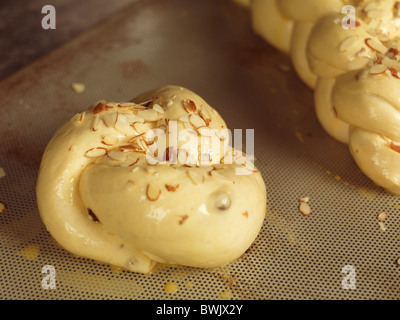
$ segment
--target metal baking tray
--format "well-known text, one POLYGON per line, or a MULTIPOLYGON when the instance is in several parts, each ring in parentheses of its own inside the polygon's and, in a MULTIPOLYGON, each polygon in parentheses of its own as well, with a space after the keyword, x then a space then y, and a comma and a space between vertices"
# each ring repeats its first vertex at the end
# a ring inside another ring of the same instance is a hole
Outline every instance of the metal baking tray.
POLYGON ((328 136, 317 121, 313 105, 313 93, 299 79, 291 68, 289 59, 252 33, 249 12, 228 0, 141 0, 0 83, 0 165, 7 175, 0 179, 0 202, 7 204, 7 210, 0 215, 0 298, 5 299, 312 299, 399 299, 400 267, 397 263, 400 253, 400 199, 387 193, 375 185, 358 169, 346 146, 328 136), (264 177, 268 194, 268 210, 262 230, 252 247, 238 260, 221 268, 203 269, 175 266, 160 266, 150 275, 136 274, 94 261, 74 256, 57 245, 41 221, 36 204, 35 187, 40 160, 46 145, 58 127, 75 114, 100 99, 115 101, 129 100, 142 93, 169 84, 181 85, 197 93, 222 114, 230 129, 255 129, 256 165, 264 177), (55 289, 45 289, 42 284, 47 264, 55 269, 55 289), (298 210, 299 199, 308 196, 312 214, 305 218, 298 210), (388 216, 384 228, 378 225, 377 214, 385 211, 388 216), (86 90, 78 94, 71 88, 71 83, 85 83, 86 90), (172 282, 178 288, 173 293, 168 289, 172 282))

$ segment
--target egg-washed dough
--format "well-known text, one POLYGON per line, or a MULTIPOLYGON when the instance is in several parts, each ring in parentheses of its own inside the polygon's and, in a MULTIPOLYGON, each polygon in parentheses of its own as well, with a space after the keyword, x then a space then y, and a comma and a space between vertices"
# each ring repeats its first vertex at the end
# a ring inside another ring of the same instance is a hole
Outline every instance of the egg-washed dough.
MULTIPOLYGON (((299 75, 310 87, 315 89, 315 103, 317 116, 324 129, 334 138, 349 145, 351 153, 362 171, 376 183, 392 193, 400 195, 400 56, 400 2, 395 0, 308 0, 304 1, 292 0, 262 0, 252 2, 253 11, 257 5, 260 10, 257 14, 260 22, 264 16, 263 27, 277 36, 275 19, 269 19, 272 10, 267 12, 267 2, 280 18, 285 17, 289 22, 294 24, 291 36, 289 53, 299 75), (356 19, 355 28, 343 28, 343 22, 347 14, 341 13, 345 5, 353 5, 356 10, 356 19), (259 4, 263 2, 264 8, 259 4)), ((278 48, 272 36, 265 39, 278 48)))
MULTIPOLYGON (((250 246, 260 231, 266 213, 266 189, 261 175, 256 169, 238 161, 231 164, 221 155, 220 164, 206 165, 159 164, 151 165, 147 162, 146 151, 150 146, 140 134, 155 128, 165 131, 169 122, 177 121, 178 132, 186 128, 198 128, 187 121, 188 117, 201 118, 208 128, 222 129, 227 127, 221 116, 200 97, 187 89, 175 86, 169 86, 139 96, 130 103, 114 103, 99 101, 86 111, 76 115, 59 129, 49 143, 43 155, 37 186, 37 199, 42 220, 51 234, 59 244, 72 253, 137 272, 149 273, 158 262, 196 267, 214 267, 228 263, 240 257, 250 246), (237 168, 249 170, 248 175, 237 175, 237 168)), ((230 149, 228 153, 240 158, 237 151, 230 149)), ((178 146, 190 148, 180 142, 178 146)))

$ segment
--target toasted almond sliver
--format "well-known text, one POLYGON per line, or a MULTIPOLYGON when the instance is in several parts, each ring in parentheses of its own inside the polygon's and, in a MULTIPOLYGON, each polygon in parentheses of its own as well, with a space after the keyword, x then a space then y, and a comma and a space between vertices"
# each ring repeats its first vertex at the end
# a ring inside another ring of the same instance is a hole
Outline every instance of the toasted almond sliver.
POLYGON ((189 177, 194 184, 196 185, 203 184, 205 180, 204 176, 200 173, 194 170, 188 170, 187 172, 189 177))
POLYGON ((370 68, 370 74, 375 75, 381 74, 386 72, 387 68, 385 65, 381 64, 377 64, 370 68))
POLYGON ((387 216, 386 212, 382 212, 378 214, 377 219, 382 222, 385 220, 386 220, 387 216))
POLYGON ((381 232, 382 230, 383 232, 387 230, 386 226, 385 225, 382 221, 379 221, 378 224, 380 228, 381 232))
POLYGON ((110 128, 113 128, 115 125, 117 121, 118 117, 118 113, 116 112, 110 112, 112 113, 108 113, 102 116, 102 119, 106 126, 110 128))
POLYGON ((189 119, 191 124, 196 128, 198 128, 206 126, 206 122, 198 115, 196 114, 192 114, 189 119))
POLYGON ((368 57, 361 57, 349 62, 348 67, 349 70, 358 70, 363 68, 367 65, 370 60, 368 57))
POLYGON ((89 158, 95 158, 103 156, 107 154, 107 149, 105 148, 99 147, 97 148, 93 148, 86 151, 85 156, 89 158))
POLYGON ((396 71, 400 71, 400 62, 396 60, 386 57, 382 60, 382 64, 386 66, 388 68, 392 68, 396 70, 396 71))
POLYGON ((183 106, 186 112, 189 113, 195 113, 197 110, 196 104, 191 100, 189 99, 185 99, 187 100, 183 100, 183 106))
POLYGON ((4 169, 0 167, 0 178, 2 178, 6 176, 4 169))
POLYGON ((340 50, 341 52, 345 52, 347 51, 355 44, 359 37, 356 35, 346 38, 343 42, 342 42, 340 46, 340 50))
POLYGON ((379 53, 384 54, 388 51, 388 48, 378 40, 377 40, 374 38, 368 38, 366 39, 365 40, 365 44, 371 49, 379 53))
POLYGON ((172 105, 173 104, 173 100, 172 99, 168 99, 167 104, 168 107, 172 105))
POLYGON ((203 107, 200 112, 200 115, 205 122, 207 126, 208 126, 211 121, 211 116, 207 110, 203 107))
POLYGON ((159 198, 161 194, 161 190, 159 187, 152 183, 149 183, 146 190, 146 195, 149 201, 157 201, 159 198))
POLYGON ((118 161, 125 161, 127 157, 126 154, 126 153, 118 151, 109 151, 107 154, 108 157, 113 160, 118 161))
POLYGON ((390 141, 390 148, 394 151, 400 153, 400 143, 394 141, 390 141))
POLYGON ((105 136, 102 140, 101 142, 106 145, 108 146, 112 146, 118 144, 119 140, 117 138, 113 138, 108 136, 105 136))
POLYGON ((95 131, 99 130, 101 124, 100 120, 100 117, 97 113, 94 117, 92 130, 95 131))
POLYGON ((7 209, 6 205, 4 203, 0 202, 0 213, 4 213, 7 209))
POLYGON ((225 181, 232 181, 231 179, 214 170, 212 172, 211 170, 211 175, 214 177, 218 178, 225 181))
POLYGON ((81 83, 72 83, 72 85, 71 85, 73 89, 76 93, 82 93, 85 89, 85 84, 81 83))
POLYGON ((127 120, 126 116, 123 114, 118 114, 117 120, 114 127, 115 127, 116 130, 123 134, 128 135, 132 133, 132 128, 127 120))
POLYGON ((140 117, 144 119, 146 121, 153 121, 157 120, 158 116, 157 111, 154 109, 150 109, 146 110, 140 111, 138 113, 138 117, 140 117))
POLYGON ((150 131, 150 129, 146 124, 142 123, 135 123, 133 126, 133 127, 139 134, 146 133, 149 131, 150 131))
POLYGON ((163 114, 164 114, 164 109, 158 104, 154 104, 153 109, 157 112, 163 114))
POLYGON ((304 198, 300 198, 299 201, 300 202, 306 202, 306 204, 309 200, 309 197, 302 197, 304 198))
POLYGON ((135 105, 134 103, 130 102, 123 102, 125 103, 120 103, 119 102, 118 107, 125 108, 134 107, 135 105))
POLYGON ((179 121, 186 123, 189 123, 190 122, 189 115, 183 115, 185 116, 181 116, 179 119, 179 121))
POLYGON ((299 205, 299 209, 300 213, 304 216, 308 216, 306 217, 310 216, 311 212, 311 209, 307 202, 301 202, 300 207, 299 205))

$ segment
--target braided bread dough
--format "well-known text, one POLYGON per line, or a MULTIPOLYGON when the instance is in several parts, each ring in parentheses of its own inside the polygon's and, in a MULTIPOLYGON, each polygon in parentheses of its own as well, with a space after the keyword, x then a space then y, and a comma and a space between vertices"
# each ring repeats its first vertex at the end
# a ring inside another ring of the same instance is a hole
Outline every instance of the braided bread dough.
POLYGON ((393 0, 308 0, 304 1, 292 0, 254 0, 251 5, 254 30, 259 34, 268 34, 265 39, 279 49, 290 54, 295 68, 299 75, 311 88, 315 89, 315 101, 317 117, 326 131, 337 140, 349 144, 351 153, 359 166, 373 181, 390 192, 400 195, 400 130, 400 107, 398 89, 400 82, 400 2, 393 0), (345 17, 341 10, 347 5, 355 5, 357 21, 354 28, 344 28, 342 24, 345 17), (283 20, 287 27, 293 24, 291 32, 279 33, 275 31, 277 19, 283 20), (270 19, 271 14, 275 15, 275 19, 270 19), (282 46, 282 41, 290 46, 282 46), (262 25, 254 21, 263 21, 262 25))
MULTIPOLYGON (((200 130, 199 125, 217 129, 227 128, 219 114, 197 95, 183 88, 171 85, 135 98, 135 103, 108 103, 102 100, 86 111, 76 115, 59 129, 49 143, 43 156, 37 186, 37 196, 41 217, 47 228, 60 245, 76 255, 90 258, 138 272, 149 273, 157 262, 199 267, 212 267, 222 265, 235 260, 251 245, 261 228, 266 213, 266 190, 261 174, 253 168, 247 175, 236 175, 236 168, 248 168, 245 164, 229 163, 222 155, 217 164, 208 165, 171 163, 148 164, 147 152, 152 146, 144 134, 154 128, 172 134, 168 124, 176 120, 178 133, 187 128, 200 130)), ((197 155, 200 149, 195 149, 192 144, 179 141, 177 146, 197 155)), ((214 155, 213 150, 200 150, 214 155)), ((229 149, 228 153, 238 154, 235 150, 229 149)))

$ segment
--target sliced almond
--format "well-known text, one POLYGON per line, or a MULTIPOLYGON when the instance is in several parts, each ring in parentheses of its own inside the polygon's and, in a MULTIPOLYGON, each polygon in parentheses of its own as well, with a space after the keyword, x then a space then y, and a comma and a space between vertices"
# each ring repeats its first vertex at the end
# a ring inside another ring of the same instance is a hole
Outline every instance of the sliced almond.
POLYGON ((358 70, 364 68, 369 63, 370 59, 367 57, 361 57, 349 62, 348 67, 349 70, 358 70))
POLYGON ((381 74, 386 72, 387 68, 385 65, 381 64, 378 64, 374 65, 374 66, 370 68, 370 74, 375 75, 381 74))
POLYGON ((189 119, 191 124, 196 128, 198 128, 206 126, 206 124, 204 120, 198 115, 196 114, 192 114, 189 119))
POLYGON ((173 104, 173 100, 172 99, 168 99, 167 104, 168 107, 172 105, 173 104))
POLYGON ((360 38, 356 35, 346 38, 346 39, 342 42, 340 46, 340 50, 341 52, 345 52, 349 50, 357 41, 360 38))
POLYGON ((113 138, 108 136, 106 136, 102 139, 101 143, 103 143, 105 145, 109 146, 113 146, 117 144, 118 144, 119 140, 117 138, 113 138))
POLYGON ((386 220, 387 219, 387 215, 386 212, 382 212, 378 214, 377 219, 382 222, 386 220))
POLYGON ((107 127, 112 128, 114 127, 117 121, 118 117, 118 113, 116 112, 110 112, 112 113, 108 113, 102 116, 102 119, 104 123, 107 127))
POLYGON ((116 114, 118 115, 117 118, 114 128, 121 133, 125 135, 128 135, 132 133, 132 128, 127 120, 126 116, 123 114, 116 114))
POLYGON ((125 161, 127 157, 126 153, 118 151, 109 151, 107 154, 108 157, 113 160, 118 161, 125 161))
POLYGON ((374 38, 366 38, 365 41, 365 43, 369 48, 378 53, 385 54, 388 50, 388 48, 378 40, 374 38))
POLYGON ((153 109, 149 109, 147 110, 139 111, 138 113, 138 117, 140 117, 144 119, 146 121, 156 121, 158 117, 157 111, 153 109))
POLYGON ((203 107, 200 112, 200 115, 205 122, 207 127, 208 125, 209 127, 209 125, 211 121, 211 117, 210 113, 206 110, 207 109, 203 107))
POLYGON ((188 170, 187 172, 189 177, 194 184, 197 185, 203 184, 205 180, 205 177, 200 173, 194 170, 188 170))
POLYGON ((134 123, 136 124, 132 125, 133 127, 139 134, 146 133, 149 131, 150 131, 150 129, 146 124, 142 123, 134 123))
POLYGON ((171 185, 167 184, 165 186, 168 192, 177 192, 175 191, 179 188, 179 184, 175 185, 171 185))
POLYGON ((186 123, 189 123, 190 121, 189 115, 183 115, 185 116, 181 116, 179 119, 179 121, 186 123))
POLYGON ((130 102, 123 102, 125 103, 120 103, 119 102, 118 107, 123 108, 127 108, 134 107, 135 105, 134 103, 130 102))
POLYGON ((309 197, 302 197, 304 198, 300 198, 299 201, 300 202, 306 202, 306 204, 309 200, 309 197))
POLYGON ((212 176, 225 181, 231 181, 233 180, 225 176, 219 172, 218 172, 215 170, 214 169, 211 173, 212 176))
POLYGON ((4 203, 0 202, 0 213, 4 213, 7 209, 6 205, 4 203))
POLYGON ((400 143, 393 141, 391 141, 390 144, 390 148, 394 151, 400 153, 400 143))
POLYGON ((396 70, 396 71, 400 71, 400 62, 396 60, 386 57, 382 60, 382 64, 386 66, 388 68, 392 68, 396 70))
POLYGON ((154 104, 153 109, 157 112, 163 114, 164 114, 164 109, 158 104, 154 104))
POLYGON ((387 229, 385 225, 382 221, 379 221, 378 224, 379 226, 381 231, 385 232, 387 229))
POLYGON ((0 167, 0 178, 2 178, 6 176, 5 171, 4 169, 0 167))
POLYGON ((311 212, 311 209, 307 202, 301 202, 300 207, 299 205, 299 209, 300 213, 304 216, 308 216, 306 217, 310 216, 311 212))
POLYGON ((81 92, 85 91, 85 84, 81 83, 72 83, 72 85, 71 85, 73 89, 76 93, 83 93, 81 92))
POLYGON ((185 101, 184 99, 182 103, 184 108, 187 113, 195 113, 197 110, 196 104, 191 100, 190 99, 186 99, 185 101))
POLYGON ((96 114, 93 120, 93 125, 92 130, 95 131, 99 130, 100 128, 101 123, 100 120, 100 116, 97 114, 96 114))
POLYGON ((161 190, 159 187, 152 183, 151 183, 147 185, 146 193, 147 199, 150 201, 157 201, 159 198, 161 194, 161 190))
POLYGON ((98 147, 97 148, 93 148, 86 151, 85 156, 89 158, 95 158, 103 156, 107 154, 107 152, 108 152, 106 148, 98 147))

